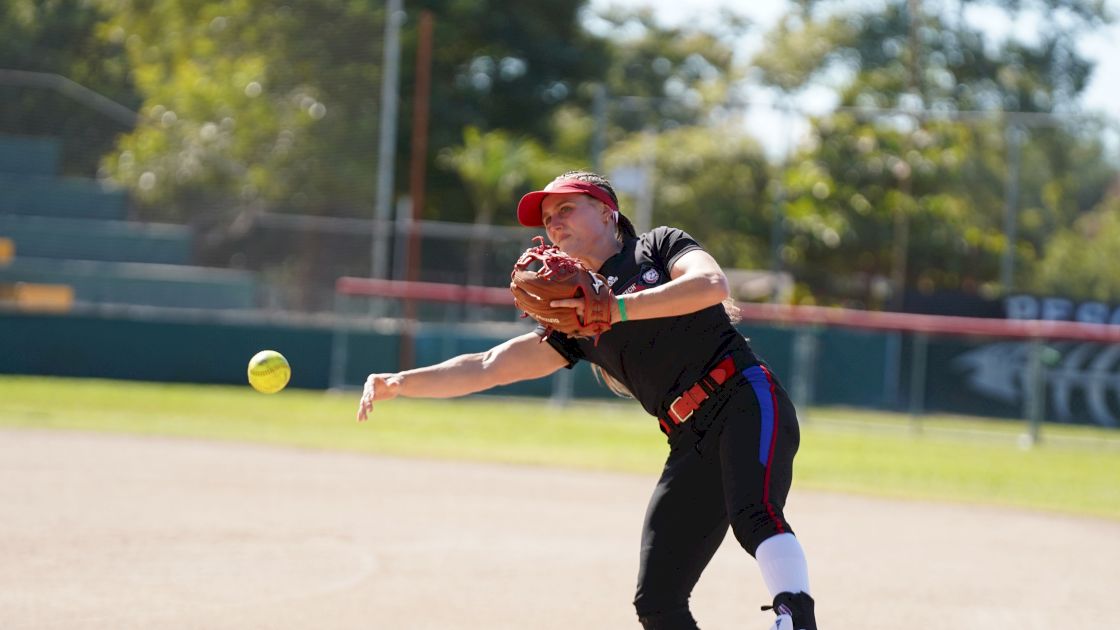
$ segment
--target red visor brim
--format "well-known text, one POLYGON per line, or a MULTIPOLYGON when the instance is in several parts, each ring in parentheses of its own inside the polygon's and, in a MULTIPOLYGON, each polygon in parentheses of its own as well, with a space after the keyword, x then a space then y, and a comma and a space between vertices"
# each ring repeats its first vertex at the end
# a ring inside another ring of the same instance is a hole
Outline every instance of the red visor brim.
POLYGON ((618 211, 617 206, 608 193, 597 185, 577 180, 559 180, 551 183, 543 190, 530 192, 522 197, 517 206, 517 214, 519 222, 523 225, 529 227, 543 227, 542 210, 542 203, 545 197, 551 194, 578 193, 589 195, 604 203, 613 210, 618 211))

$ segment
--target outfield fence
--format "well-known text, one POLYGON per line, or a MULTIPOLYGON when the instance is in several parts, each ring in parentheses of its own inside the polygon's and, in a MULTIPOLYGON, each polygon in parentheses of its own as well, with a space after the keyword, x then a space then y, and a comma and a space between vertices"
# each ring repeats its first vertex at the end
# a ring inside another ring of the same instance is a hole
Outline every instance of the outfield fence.
MULTIPOLYGON (((750 303, 739 303, 743 318, 739 328, 788 385, 795 401, 802 410, 821 403, 908 411, 916 424, 930 411, 1024 419, 1027 437, 1038 442, 1044 421, 1120 427, 1120 325, 1064 321, 1014 320, 861 311, 850 309, 750 303)), ((332 346, 332 387, 348 387, 343 366, 348 365, 348 317, 371 311, 420 318, 442 317, 448 334, 455 335, 453 321, 467 311, 508 324, 519 316, 506 289, 420 282, 414 283, 343 277, 335 284, 339 308, 332 346)), ((561 402, 579 394, 564 370, 553 381, 552 398, 561 402)), ((409 326, 403 327, 398 365, 401 369, 413 366, 409 326)))

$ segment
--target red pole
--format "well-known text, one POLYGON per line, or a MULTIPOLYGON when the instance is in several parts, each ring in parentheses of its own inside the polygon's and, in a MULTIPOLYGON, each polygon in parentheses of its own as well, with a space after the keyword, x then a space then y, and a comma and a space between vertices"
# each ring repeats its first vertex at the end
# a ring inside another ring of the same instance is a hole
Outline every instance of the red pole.
MULTIPOLYGON (((409 281, 419 281, 421 244, 418 227, 425 201, 426 167, 428 136, 432 41, 433 37, 433 13, 429 10, 422 10, 419 17, 413 107, 410 177, 411 207, 411 230, 408 241, 407 276, 409 281)), ((409 369, 415 364, 414 345, 411 326, 416 317, 414 300, 406 300, 404 317, 405 327, 401 338, 400 369, 409 369)))

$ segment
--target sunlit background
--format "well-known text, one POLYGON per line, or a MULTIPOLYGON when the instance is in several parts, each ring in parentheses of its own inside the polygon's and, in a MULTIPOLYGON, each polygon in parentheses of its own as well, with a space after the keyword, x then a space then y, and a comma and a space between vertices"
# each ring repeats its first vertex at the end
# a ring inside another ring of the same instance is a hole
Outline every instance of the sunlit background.
MULTIPOLYGON (((569 168, 591 168, 609 175, 639 230, 667 223, 690 232, 722 263, 740 303, 843 308, 846 325, 871 313, 1120 323, 1120 278, 1113 262, 1120 247, 1116 4, 1059 1, 721 2, 345 2, 341 0, 194 1, 178 0, 10 0, 0 10, 0 299, 13 322, 75 331, 73 319, 33 319, 44 311, 135 336, 136 321, 278 322, 333 334, 297 359, 316 366, 293 376, 295 387, 360 382, 362 342, 339 334, 340 326, 402 339, 400 348, 372 353, 407 365, 481 347, 525 327, 505 294, 510 265, 537 232, 515 224, 515 200, 569 168)), ((774 361, 803 382, 804 400, 896 407, 924 396, 912 357, 924 355, 910 319, 873 340, 836 339, 881 357, 868 370, 878 384, 852 383, 829 399, 826 361, 779 326, 771 333, 757 319, 744 329, 774 361)), ((1115 362, 1093 336, 1052 338, 1048 379, 1058 418, 1116 422, 1111 395, 1060 392, 1117 388, 1115 362), (1099 411, 1076 411, 1097 396, 1099 411)), ((1014 383, 1023 383, 1036 354, 1018 338, 1007 348, 932 350, 930 374, 969 374, 972 389, 1016 415, 1028 404, 1027 386, 984 383, 984 367, 1012 358, 1014 383)), ((184 367, 145 377, 228 382, 244 376, 192 357, 184 367)), ((49 353, 5 366, 8 372, 57 373, 62 361, 49 353)), ((198 339, 182 348, 214 347, 198 339)))

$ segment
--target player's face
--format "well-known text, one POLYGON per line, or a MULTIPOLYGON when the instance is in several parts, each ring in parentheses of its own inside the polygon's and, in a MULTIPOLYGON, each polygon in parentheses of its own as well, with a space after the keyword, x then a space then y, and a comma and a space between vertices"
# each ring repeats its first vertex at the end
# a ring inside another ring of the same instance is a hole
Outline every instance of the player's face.
POLYGON ((602 238, 604 230, 608 230, 610 226, 609 218, 610 210, 592 197, 579 193, 565 193, 546 196, 542 203, 542 219, 550 241, 569 254, 577 256, 602 238))

